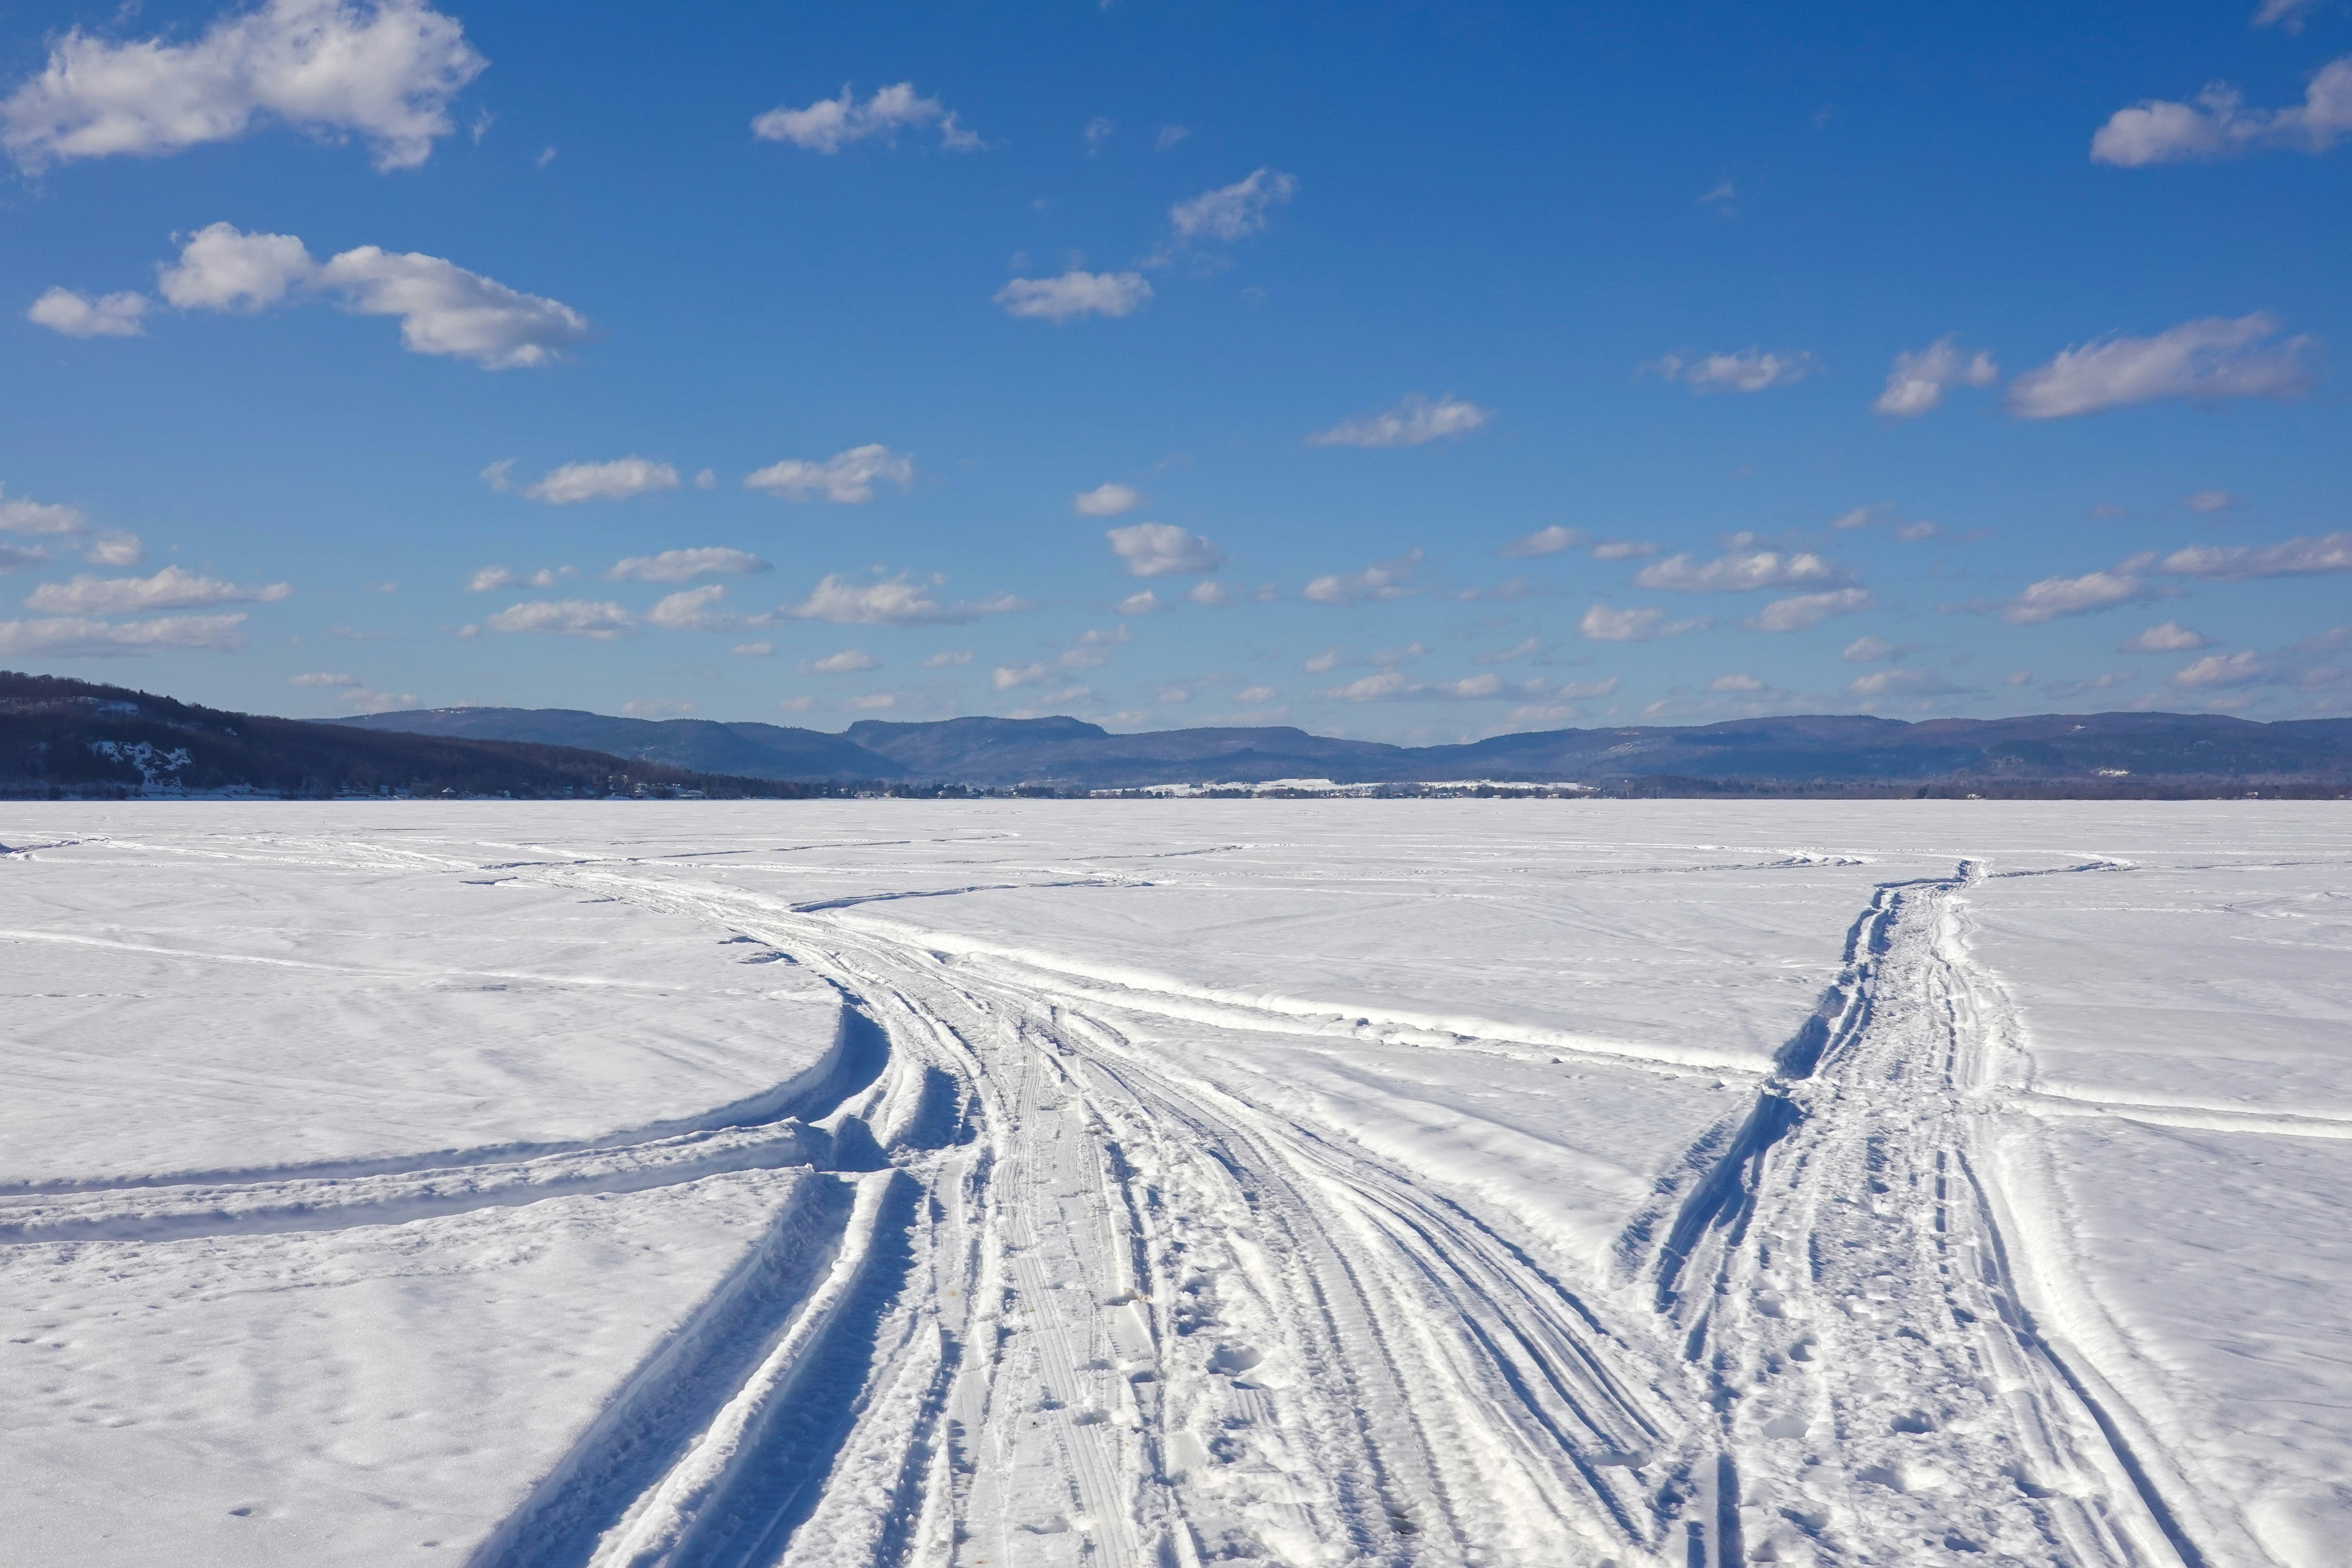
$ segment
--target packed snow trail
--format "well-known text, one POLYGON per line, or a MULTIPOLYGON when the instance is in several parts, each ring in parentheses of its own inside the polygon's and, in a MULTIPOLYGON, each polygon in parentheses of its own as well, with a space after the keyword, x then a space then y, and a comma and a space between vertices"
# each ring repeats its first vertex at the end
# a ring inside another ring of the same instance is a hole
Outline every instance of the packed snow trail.
MULTIPOLYGON (((1745 1114, 1701 1139, 1601 1269, 1561 1260, 1496 1205, 1301 1112, 1278 1110, 1240 1068, 1251 1032, 1296 1037, 1342 1023, 1197 987, 1162 992, 874 921, 849 898, 802 905, 664 868, 582 859, 499 868, 517 876, 689 919, 828 981, 845 1002, 839 1044, 817 1071, 719 1111, 584 1142, 0 1193, 0 1243, 171 1238, 375 1226, 761 1170, 791 1184, 766 1233, 724 1281, 618 1385, 598 1415, 467 1561, 472 1568, 852 1568, 1278 1563, 1685 1568, 1969 1561, 2066 1568, 2217 1568, 2267 1561, 2230 1522, 2209 1516, 2162 1442, 2049 1321, 2082 1296, 2017 1223, 2036 1172, 2002 1137, 2019 1053, 2007 1000, 1968 957, 1966 895, 1981 872, 1882 887, 1849 933, 1843 970, 1745 1114)), ((1660 1049, 1660 1073, 1711 1073, 1705 1041, 1660 1049)), ((1508 1052, 1512 1042, 1431 1037, 1432 1048, 1508 1052)))

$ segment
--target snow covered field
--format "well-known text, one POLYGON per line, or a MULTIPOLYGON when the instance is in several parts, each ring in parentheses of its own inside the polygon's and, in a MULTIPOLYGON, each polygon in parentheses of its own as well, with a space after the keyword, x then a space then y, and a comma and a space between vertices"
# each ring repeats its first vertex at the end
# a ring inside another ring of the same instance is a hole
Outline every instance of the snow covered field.
POLYGON ((2352 818, 2339 804, 1614 803, 1559 801, 0 805, 0 1472, 9 1479, 0 1563, 596 1565, 1398 1563, 1500 1565, 1983 1563, 2339 1568, 2352 1547, 2352 818))

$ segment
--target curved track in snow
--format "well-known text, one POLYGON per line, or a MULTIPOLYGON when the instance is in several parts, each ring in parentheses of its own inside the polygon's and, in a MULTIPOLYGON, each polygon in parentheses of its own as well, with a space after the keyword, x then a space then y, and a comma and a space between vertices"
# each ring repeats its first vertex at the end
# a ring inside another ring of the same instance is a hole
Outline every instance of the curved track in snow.
POLYGON ((2020 1182, 1999 1134, 2011 1047, 2006 1000, 1967 957, 1965 895, 1979 873, 1882 888, 1850 932, 1844 970, 1742 1121, 1704 1139, 1616 1248, 1613 1277, 1584 1280, 1477 1199, 1258 1099, 1135 1029, 1151 999, 984 952, 945 953, 842 912, 609 864, 533 864, 513 873, 697 919, 786 954, 842 991, 849 1021, 825 1079, 729 1119, 573 1148, 478 1152, 397 1171, 223 1173, 196 1184, 0 1196, 0 1240, 158 1237, 384 1223, 580 1191, 631 1191, 752 1166, 805 1171, 766 1237, 670 1340, 628 1376, 572 1448, 471 1558, 468 1568, 877 1568, 896 1564, 1190 1568, 1204 1562, 1464 1565, 1984 1563, 2220 1568, 2219 1536, 2127 1406, 2045 1325, 2073 1285, 2035 1272, 2011 1209, 2020 1182))

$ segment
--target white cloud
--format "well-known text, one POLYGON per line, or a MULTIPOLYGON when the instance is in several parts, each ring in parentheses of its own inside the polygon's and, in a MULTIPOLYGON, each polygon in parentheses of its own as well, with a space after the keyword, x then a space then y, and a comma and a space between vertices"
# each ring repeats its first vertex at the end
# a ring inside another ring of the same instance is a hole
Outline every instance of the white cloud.
MULTIPOLYGON (((297 292, 324 291, 338 295, 342 308, 356 314, 399 317, 404 344, 410 352, 465 358, 494 370, 549 364, 591 334, 588 320, 560 301, 520 291, 436 257, 362 245, 317 265, 296 236, 244 233, 225 223, 215 223, 184 240, 178 262, 160 268, 160 285, 170 301, 182 308, 246 312, 284 300, 297 292)), ((499 489, 504 469, 495 463, 482 477, 499 489)))
POLYGON ((348 687, 357 683, 355 678, 346 673, 314 672, 299 674, 288 678, 290 684, 306 687, 348 687))
POLYGON ((1666 611, 1654 607, 1615 607, 1596 603, 1589 608, 1579 623, 1579 636, 1592 640, 1617 641, 1645 641, 1713 627, 1711 618, 1698 617, 1669 622, 1666 611))
POLYGON ((1191 133, 1188 127, 1179 124, 1170 124, 1160 128, 1154 141, 1155 151, 1166 152, 1188 138, 1191 133))
POLYGON ((1241 703, 1255 705, 1273 700, 1279 696, 1278 689, 1271 686, 1255 685, 1242 689, 1235 694, 1234 700, 1241 703))
POLYGON ((604 574, 607 581, 637 581, 648 583, 685 582, 700 575, 739 575, 762 573, 772 570, 770 563, 746 552, 725 546, 667 550, 650 556, 635 556, 622 559, 604 574))
POLYGON ((872 501, 877 482, 889 482, 904 491, 913 484, 914 469, 910 456, 895 452, 877 442, 847 449, 822 461, 784 459, 745 476, 744 486, 783 499, 803 502, 819 497, 835 503, 856 504, 872 501))
POLYGON ((289 235, 243 232, 225 222, 215 222, 185 239, 176 264, 158 265, 158 287, 167 301, 178 308, 250 312, 279 301, 291 290, 310 282, 319 269, 301 239, 289 235))
POLYGON ((1776 600, 1739 624, 1747 630, 1769 633, 1786 633, 1811 629, 1825 619, 1853 614, 1874 606, 1875 600, 1866 588, 1850 587, 1837 590, 1795 595, 1776 600))
POLYGON ((2227 655, 2210 655, 2180 669, 2169 678, 2170 684, 2183 689, 2219 688, 2248 684, 2263 679, 2271 673, 2256 654, 2249 649, 2227 655))
POLYGON ((1717 353, 1694 358, 1669 354, 1643 368, 1667 380, 1685 382, 1696 394, 1722 391, 1748 394, 1798 383, 1818 368, 1811 353, 1769 352, 1755 348, 1738 353, 1717 353))
POLYGON ((724 585, 713 584, 669 594, 659 599, 646 616, 647 624, 665 630, 725 630, 737 626, 738 618, 718 608, 726 593, 724 585))
POLYGON ((957 117, 937 100, 919 96, 909 80, 878 89, 863 103, 857 102, 848 84, 835 99, 821 99, 803 109, 778 108, 761 114, 751 122, 754 135, 760 139, 782 142, 827 155, 836 153, 844 145, 877 137, 892 139, 900 129, 939 125, 942 145, 950 151, 973 151, 981 146, 980 137, 960 126, 957 117))
POLYGON ((691 700, 673 699, 630 700, 621 704, 621 711, 625 715, 657 719, 679 717, 692 714, 698 710, 698 703, 691 700))
POLYGON ((503 493, 513 488, 509 476, 517 460, 511 458, 496 460, 480 469, 478 477, 492 490, 503 493))
POLYGON ((1922 520, 1901 524, 1895 531, 1895 538, 1906 542, 1920 542, 1937 537, 1940 532, 1939 526, 1935 522, 1922 520))
POLYGON ((978 602, 939 603, 931 591, 946 580, 937 575, 919 584, 903 574, 862 584, 842 574, 828 574, 799 605, 785 607, 782 613, 795 618, 822 620, 839 625, 892 625, 961 624, 982 615, 1016 612, 1029 608, 1028 604, 1006 594, 978 602))
MULTIPOLYGON (((2326 64, 2310 80, 2303 104, 2272 110, 2247 110, 2236 88, 2218 82, 2204 88, 2194 103, 2152 100, 2116 112, 2095 134, 2090 149, 2093 161, 2130 167, 2178 162, 2211 162, 2273 148, 2318 153, 2352 131, 2352 55, 2326 64)), ((2280 7, 2281 16, 2294 9, 2291 5, 2280 7)))
POLYGON ((2006 401, 2012 415, 2027 418, 2066 417, 2163 398, 2215 399, 2247 396, 2287 397, 2307 390, 2315 376, 2305 357, 2316 341, 2305 335, 2265 345, 2281 329, 2276 318, 2260 311, 2237 319, 2210 318, 2187 322, 2147 339, 2115 335, 2062 352, 2048 364, 2018 376, 2010 386, 2006 401))
POLYGON ((767 657, 773 653, 773 644, 767 641, 754 641, 736 645, 730 649, 730 654, 739 657, 767 657))
POLYGON ((528 498, 551 505, 573 504, 593 500, 617 500, 678 488, 679 479, 675 467, 633 456, 605 462, 577 462, 558 466, 521 492, 528 498))
POLYGON ((1686 553, 1679 553, 1639 570, 1633 581, 1643 588, 1685 592, 1742 592, 1837 583, 1847 577, 1843 569, 1809 552, 1780 552, 1767 550, 1731 552, 1701 563, 1686 553))
POLYGON ((1117 607, 1120 615, 1134 616, 1154 613, 1165 607, 1155 593, 1148 588, 1120 599, 1117 607))
POLYGON ((1203 237, 1229 242, 1237 241, 1265 228, 1268 208, 1289 202, 1298 184, 1293 175, 1262 166, 1242 180, 1179 203, 1171 209, 1170 217, 1177 241, 1186 242, 1203 237))
POLYGON ((1078 494, 1074 498, 1073 508, 1077 514, 1091 517, 1110 517, 1121 515, 1139 505, 1143 498, 1138 490, 1124 484, 1108 482, 1078 494))
POLYGON ((921 667, 927 668, 950 668, 970 665, 973 656, 972 650, 967 649, 946 650, 930 655, 921 661, 921 667))
POLYGON ((334 691, 339 700, 357 711, 376 711, 417 706, 418 700, 415 695, 375 690, 348 673, 311 672, 289 677, 289 683, 301 687, 328 689, 334 691))
POLYGON ((2095 571, 2075 578, 2052 577, 2035 582, 2000 608, 2000 619, 2011 625, 2040 625, 2059 617, 2098 612, 2121 605, 2145 601, 2157 596, 2158 592, 2131 573, 2095 571))
POLYGON ((776 705, 779 710, 789 712, 805 712, 816 707, 816 700, 814 697, 803 695, 780 700, 776 705))
POLYGON ((1302 595, 1310 602, 1328 604, 1348 604, 1369 600, 1391 600, 1406 595, 1423 552, 1417 549, 1403 556, 1372 563, 1354 573, 1320 575, 1307 584, 1302 595))
POLYGON ((1215 572, 1225 561, 1221 551, 1212 542, 1176 525, 1156 522, 1141 522, 1107 530, 1106 536, 1131 576, 1150 577, 1174 574, 1203 574, 1215 572))
POLYGON ((90 539, 84 558, 92 563, 120 568, 136 566, 144 560, 143 544, 137 535, 122 531, 106 531, 90 539))
POLYGON ((49 559, 47 552, 37 546, 22 547, 0 543, 0 574, 28 569, 47 563, 49 559))
POLYGON ((1929 671, 1908 668, 1888 668, 1856 678, 1845 688, 1848 696, 1859 699, 1887 697, 1916 697, 1951 694, 1965 689, 1929 671))
POLYGON ((486 618, 486 624, 497 630, 512 633, 539 632, 583 637, 598 640, 611 640, 634 628, 632 621, 621 605, 609 602, 565 600, 521 602, 486 618))
POLYGON ((2203 635, 2175 621, 2166 621, 2139 632, 2120 645, 2118 651, 2129 653, 2165 653, 2198 650, 2211 646, 2211 640, 2203 635))
POLYGON ((571 308, 553 300, 524 293, 438 258, 418 253, 395 253, 365 245, 333 257, 316 275, 320 285, 341 292, 345 308, 358 314, 399 316, 404 346, 413 353, 447 355, 471 360, 493 370, 548 364, 589 337, 590 322, 571 308))
POLYGON ((1538 638, 1532 636, 1508 648, 1479 652, 1474 661, 1481 665, 1493 665, 1513 662, 1532 657, 1541 651, 1541 644, 1538 638))
POLYGON ((886 691, 856 696, 845 700, 842 706, 853 710, 890 710, 898 706, 900 697, 898 693, 886 691))
POLYGON ((1874 412, 1895 417, 1916 417, 1940 406, 1946 388, 1955 385, 1980 387, 1991 384, 2000 373, 1990 353, 1981 351, 1968 355, 1957 346, 1957 334, 1947 335, 1919 352, 1897 353, 1882 394, 1874 405, 1874 412))
POLYGON ((1611 562, 1648 557, 1656 553, 1659 547, 1651 542, 1628 541, 1605 541, 1595 544, 1591 552, 1594 560, 1611 562))
POLYGON ((0 622, 0 655, 37 653, 60 657, 91 657, 135 654, 163 649, 239 651, 246 644, 237 628, 247 616, 241 614, 197 616, 169 616, 137 622, 106 622, 79 616, 0 622))
POLYGON ((167 154, 201 143, 234 139, 266 116, 328 139, 354 132, 371 143, 379 171, 415 167, 427 160, 435 139, 452 132, 446 105, 488 63, 466 43, 460 23, 415 0, 381 0, 362 5, 343 0, 272 0, 257 10, 220 17, 193 42, 175 44, 157 37, 114 43, 72 29, 52 45, 45 68, 0 105, 0 145, 26 171, 92 156, 167 154))
POLYGON ((1766 684, 1752 674, 1738 672, 1719 676, 1709 683, 1709 690, 1720 693, 1751 693, 1766 689, 1766 684))
POLYGON ((1319 698, 1356 702, 1386 700, 1476 700, 1503 696, 1506 688, 1500 677, 1488 673, 1452 681, 1420 682, 1397 670, 1391 669, 1315 693, 1319 698))
POLYGON ((1895 652, 1895 645, 1874 635, 1866 635, 1847 645, 1841 652, 1841 658, 1846 662, 1858 663, 1871 663, 1884 658, 1895 652))
POLYGON ((2289 33, 2299 33, 2304 23, 2304 13, 2315 7, 2319 0, 2263 0, 2251 22, 2255 26, 2283 26, 2289 33))
POLYGON ((1309 446, 1347 446, 1370 448, 1412 447, 1438 438, 1459 437, 1484 425, 1493 417, 1493 411, 1451 395, 1433 400, 1418 393, 1406 395, 1393 409, 1346 421, 1306 437, 1309 446))
POLYGON ((477 570, 468 577, 466 587, 468 592, 490 592, 522 586, 545 589, 555 586, 560 581, 577 575, 576 570, 569 566, 540 569, 527 575, 513 572, 501 565, 489 565, 477 570))
POLYGON ((4 486, 0 486, 0 532, 34 535, 55 535, 77 532, 86 524, 86 515, 78 509, 68 505, 37 502, 26 499, 8 500, 4 486))
POLYGON ((1098 155, 1101 147, 1116 131, 1116 123, 1107 117, 1097 116, 1090 120, 1084 129, 1084 137, 1089 157, 1098 155))
POLYGON ((1583 543, 1586 537, 1581 531, 1554 524, 1504 545, 1496 552, 1500 557, 1515 559, 1534 558, 1556 553, 1583 543))
POLYGON ((1222 606, 1231 602, 1233 595, 1223 584, 1212 579, 1205 579, 1192 585, 1185 596, 1194 604, 1212 608, 1222 606))
POLYGON ((881 668, 881 661, 859 649, 845 649, 821 658, 802 662, 799 667, 801 672, 810 674, 841 674, 871 671, 881 668))
POLYGON ((43 584, 26 601, 28 608, 53 615, 106 616, 145 610, 232 603, 276 603, 292 595, 290 583, 247 586, 191 574, 176 566, 167 566, 150 577, 101 578, 79 574, 66 584, 43 584))
POLYGON ((2194 546, 2175 551, 2157 563, 2156 570, 2168 574, 2225 582, 2273 577, 2325 574, 2352 572, 2352 532, 2342 531, 2316 537, 2300 537, 2268 546, 2209 547, 2194 546))
POLYGON ((2189 510, 2201 514, 2213 514, 2230 511, 2244 505, 2242 498, 2224 489, 2209 489, 2194 492, 2183 497, 2181 504, 2189 510))
POLYGON ((144 334, 142 317, 149 302, 145 296, 133 290, 110 293, 94 299, 59 287, 52 287, 41 295, 26 312, 27 321, 71 337, 126 337, 144 334))
POLYGON ((1058 322, 1090 314, 1119 319, 1133 312, 1152 298, 1151 287, 1139 272, 1094 273, 1074 268, 1055 278, 1011 279, 993 298, 993 301, 1012 316, 1058 322))
POLYGON ((715 489, 718 482, 718 477, 714 469, 705 468, 695 474, 693 481, 696 488, 706 490, 715 489))

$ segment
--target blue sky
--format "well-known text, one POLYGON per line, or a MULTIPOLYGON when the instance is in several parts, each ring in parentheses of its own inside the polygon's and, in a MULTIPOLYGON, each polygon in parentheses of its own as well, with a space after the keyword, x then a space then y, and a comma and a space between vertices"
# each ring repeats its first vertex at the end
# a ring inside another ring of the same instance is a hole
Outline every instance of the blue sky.
POLYGON ((1780 710, 1974 715, 2139 707, 2291 717, 2352 712, 2352 583, 2341 345, 2352 340, 2352 4, 1887 7, 1105 5, 669 8, 278 0, 264 6, 18 5, 1 15, 0 662, 296 715, 485 702, 841 726, 856 719, 1069 711, 1121 729, 1266 722, 1408 742, 1593 723, 1701 722, 1780 710))

